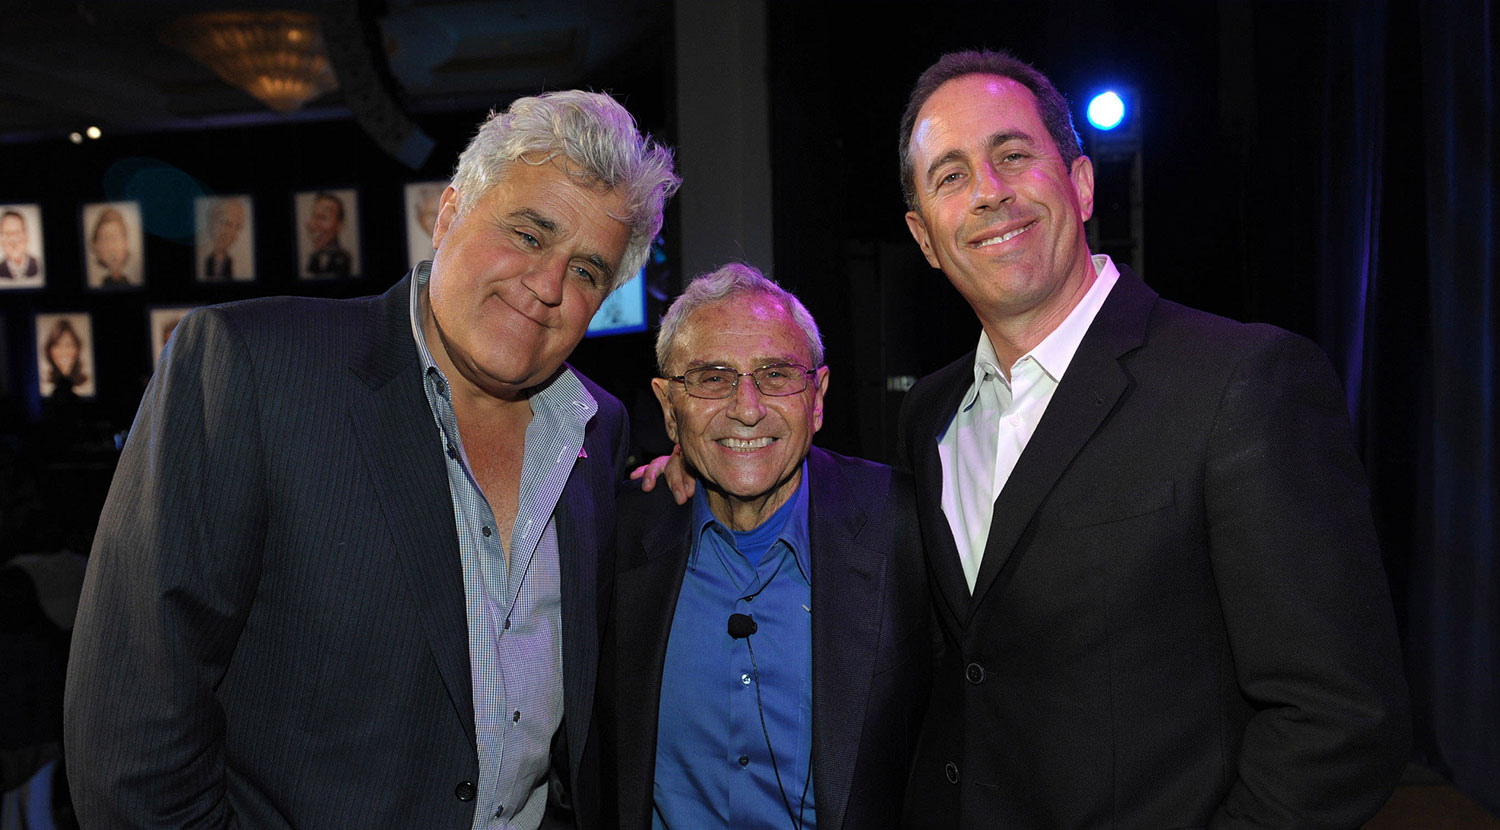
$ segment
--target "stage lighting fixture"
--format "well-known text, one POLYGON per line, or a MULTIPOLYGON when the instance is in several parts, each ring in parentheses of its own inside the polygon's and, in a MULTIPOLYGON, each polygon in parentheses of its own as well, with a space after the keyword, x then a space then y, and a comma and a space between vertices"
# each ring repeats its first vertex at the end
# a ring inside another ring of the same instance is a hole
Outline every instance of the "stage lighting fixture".
POLYGON ((1106 91, 1094 97, 1087 107, 1087 117, 1090 123, 1096 128, 1103 131, 1111 130, 1118 126, 1124 118, 1125 110, 1124 103, 1119 95, 1112 91, 1106 91))

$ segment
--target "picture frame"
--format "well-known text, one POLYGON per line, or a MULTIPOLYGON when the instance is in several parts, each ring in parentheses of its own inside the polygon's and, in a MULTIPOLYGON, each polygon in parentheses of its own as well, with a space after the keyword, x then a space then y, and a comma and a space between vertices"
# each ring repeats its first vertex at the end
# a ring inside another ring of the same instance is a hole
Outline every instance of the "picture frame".
POLYGON ((151 361, 152 371, 161 364, 161 356, 166 347, 177 324, 190 312, 199 306, 193 305, 176 305, 172 306, 155 306, 147 309, 147 328, 151 349, 151 361))
POLYGON ((102 291, 138 289, 145 283, 144 241, 140 204, 136 201, 84 203, 81 210, 81 250, 83 254, 86 284, 89 289, 102 291))
POLYGON ((423 261, 432 259, 435 253, 431 245, 433 229, 439 210, 441 196, 449 185, 447 179, 407 183, 404 187, 404 219, 403 226, 406 230, 406 242, 409 267, 414 268, 423 261))
POLYGON ((42 398, 50 399, 69 394, 81 398, 93 398, 96 393, 96 367, 91 315, 86 312, 42 312, 34 315, 38 391, 42 398))
POLYGON ((254 205, 252 196, 244 194, 201 195, 194 198, 195 242, 194 270, 196 280, 201 283, 253 282, 256 278, 254 234, 254 205))
POLYGON ((40 205, 33 203, 0 204, 0 290, 37 289, 45 286, 46 272, 42 218, 40 205))
POLYGON ((297 241, 297 275, 304 280, 347 279, 362 276, 358 192, 353 188, 330 188, 326 189, 301 191, 294 194, 294 231, 297 241))

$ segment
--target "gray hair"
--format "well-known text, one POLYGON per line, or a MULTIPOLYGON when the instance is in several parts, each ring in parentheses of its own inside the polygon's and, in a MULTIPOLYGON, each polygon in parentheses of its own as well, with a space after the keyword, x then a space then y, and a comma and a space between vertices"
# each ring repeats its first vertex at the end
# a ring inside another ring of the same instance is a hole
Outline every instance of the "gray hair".
POLYGON ((663 316, 655 345, 658 369, 665 377, 675 341, 684 322, 697 310, 738 296, 761 295, 771 297, 784 305, 806 338, 813 365, 808 368, 820 368, 824 361, 824 349, 819 330, 813 318, 799 299, 792 293, 766 277, 754 267, 741 263, 729 263, 712 272, 694 278, 663 316))
POLYGON ((530 164, 543 164, 562 155, 577 168, 576 179, 589 187, 603 186, 624 196, 626 215, 615 217, 629 225, 630 234, 623 260, 618 264, 610 286, 611 291, 635 275, 646 261, 649 249, 661 227, 664 206, 681 182, 675 173, 671 150, 640 134, 634 119, 622 105, 606 94, 569 90, 516 99, 504 112, 492 112, 461 155, 451 184, 459 193, 458 212, 462 213, 499 181, 506 167, 518 160, 530 164))
POLYGON ((911 92, 901 118, 899 132, 900 177, 903 196, 909 210, 920 211, 915 184, 915 173, 910 152, 910 142, 920 110, 931 96, 947 81, 964 76, 980 74, 1008 78, 1026 87, 1036 97, 1038 114, 1058 151, 1065 168, 1071 172, 1074 161, 1082 154, 1081 141, 1075 129, 1067 100, 1043 73, 1008 52, 983 50, 946 53, 922 73, 911 92))

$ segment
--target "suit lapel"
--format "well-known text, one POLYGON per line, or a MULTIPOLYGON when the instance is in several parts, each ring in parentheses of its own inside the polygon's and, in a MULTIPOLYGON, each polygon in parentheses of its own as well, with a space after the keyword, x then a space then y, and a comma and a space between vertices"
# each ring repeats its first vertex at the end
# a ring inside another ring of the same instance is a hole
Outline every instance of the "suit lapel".
POLYGON ((1044 499, 1085 444, 1091 438, 1130 386, 1130 378, 1119 363, 1119 358, 1142 343, 1146 322, 1157 295, 1127 268, 1121 266, 1120 276, 1081 342, 1042 419, 996 501, 983 560, 976 581, 970 615, 982 604, 984 597, 1010 559, 1044 499))
POLYGON ((376 497, 380 504, 402 568, 406 573, 440 674, 472 743, 475 732, 463 578, 446 472, 432 426, 433 420, 423 389, 410 327, 408 306, 409 276, 370 304, 369 322, 350 368, 364 384, 349 405, 349 417, 366 453, 376 497))
POLYGON ((613 471, 609 463, 615 451, 600 426, 600 420, 596 415, 585 428, 584 451, 576 461, 555 510, 562 598, 562 639, 566 727, 568 740, 570 770, 576 778, 591 719, 599 651, 599 552, 606 545, 599 532, 612 530, 610 523, 598 521, 608 508, 612 513, 613 471))
POLYGON ((815 799, 819 825, 842 827, 852 782, 880 632, 884 553, 861 544, 857 538, 867 519, 841 469, 826 453, 814 447, 809 458, 809 521, 812 577, 813 745, 815 799))
POLYGON ((616 576, 616 605, 613 616, 616 634, 616 683, 622 699, 628 694, 634 702, 628 708, 620 706, 617 728, 618 746, 633 749, 633 757, 621 757, 618 767, 621 818, 623 826, 650 826, 662 676, 668 639, 690 551, 691 505, 676 506, 664 488, 650 496, 630 500, 632 505, 647 514, 630 518, 636 528, 650 528, 632 550, 621 550, 618 561, 622 566, 616 576))
POLYGON ((970 592, 962 567, 950 523, 941 506, 943 475, 937 442, 946 429, 972 381, 973 351, 935 373, 919 397, 913 399, 910 408, 913 469, 917 505, 924 545, 938 595, 954 620, 962 621, 967 618, 971 603, 970 592))

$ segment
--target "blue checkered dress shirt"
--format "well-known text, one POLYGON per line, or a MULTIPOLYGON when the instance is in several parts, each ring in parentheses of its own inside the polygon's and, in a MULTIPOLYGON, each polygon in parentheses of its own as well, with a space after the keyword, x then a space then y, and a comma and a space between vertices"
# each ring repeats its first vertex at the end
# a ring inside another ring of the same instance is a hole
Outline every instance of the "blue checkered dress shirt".
POLYGON ((546 805, 550 741, 562 720, 564 699, 561 642, 561 597, 556 527, 552 515, 580 451, 587 422, 597 412, 597 403, 570 370, 565 370, 530 398, 533 417, 527 429, 517 515, 511 532, 509 568, 492 510, 473 476, 456 422, 447 379, 431 358, 421 324, 431 263, 417 267, 410 302, 413 333, 423 367, 425 391, 436 423, 439 446, 447 457, 447 471, 463 571, 480 775, 473 828, 480 830, 532 830, 540 825, 546 805))

